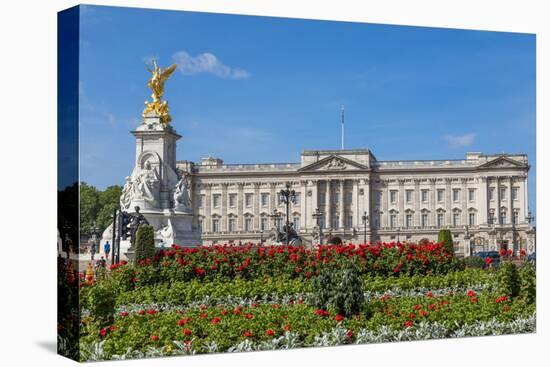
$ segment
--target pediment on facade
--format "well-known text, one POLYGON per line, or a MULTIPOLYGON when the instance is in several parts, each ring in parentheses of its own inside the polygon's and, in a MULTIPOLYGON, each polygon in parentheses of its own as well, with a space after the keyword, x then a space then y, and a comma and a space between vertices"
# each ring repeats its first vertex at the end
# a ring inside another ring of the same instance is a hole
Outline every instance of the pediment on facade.
POLYGON ((509 168, 522 167, 526 166, 523 163, 507 157, 501 156, 483 164, 483 165, 479 166, 479 168, 509 168))
POLYGON ((310 164, 299 169, 298 171, 302 172, 317 171, 337 171, 362 170, 366 170, 369 168, 362 164, 356 162, 349 159, 334 155, 330 156, 322 159, 317 162, 310 164))

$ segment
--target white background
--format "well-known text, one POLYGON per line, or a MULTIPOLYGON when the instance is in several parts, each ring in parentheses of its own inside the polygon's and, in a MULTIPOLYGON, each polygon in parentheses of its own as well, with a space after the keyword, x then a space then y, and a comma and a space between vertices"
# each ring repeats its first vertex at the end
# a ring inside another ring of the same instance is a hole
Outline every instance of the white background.
MULTIPOLYGON (((21 365, 63 366, 75 363, 55 355, 56 305, 56 87, 56 12, 78 3, 71 1, 8 1, 2 1, 0 13, 0 109, 0 239, 0 287, 0 363, 4 366, 21 365)), ((550 345, 548 315, 549 271, 547 267, 546 233, 548 196, 545 192, 549 169, 545 157, 549 153, 548 140, 550 45, 549 18, 550 10, 544 9, 545 1, 469 1, 387 0, 383 2, 338 0, 329 2, 288 0, 224 1, 150 1, 95 1, 95 4, 131 6, 354 21, 537 33, 537 166, 538 280, 538 331, 536 335, 508 336, 356 346, 171 358, 125 362, 104 362, 104 366, 145 365, 171 366, 180 365, 193 366, 222 364, 226 366, 260 365, 277 366, 314 364, 319 366, 372 364, 421 366, 519 365, 528 366, 548 365, 550 345)))

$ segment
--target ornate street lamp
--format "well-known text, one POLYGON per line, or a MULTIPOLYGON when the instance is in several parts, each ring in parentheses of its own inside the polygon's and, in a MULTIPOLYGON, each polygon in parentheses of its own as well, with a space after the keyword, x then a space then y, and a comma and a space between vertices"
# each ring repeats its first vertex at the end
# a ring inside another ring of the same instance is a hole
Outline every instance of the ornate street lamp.
POLYGON ((470 256, 473 256, 473 252, 472 241, 470 240, 469 227, 467 224, 465 227, 465 234, 464 238, 466 242, 467 243, 469 248, 470 256))
POLYGON ((296 194, 295 190, 290 190, 290 185, 288 182, 286 185, 286 189, 281 190, 280 193, 281 202, 286 205, 286 222, 285 226, 286 236, 286 244, 289 245, 290 225, 290 205, 296 203, 296 194))
POLYGON ((362 221, 364 228, 364 239, 363 244, 367 245, 366 244, 367 234, 367 227, 369 220, 369 216, 368 216, 366 211, 365 211, 362 217, 362 221))
POLYGON ((316 221, 319 232, 318 234, 319 236, 319 244, 322 244, 322 231, 321 220, 323 216, 323 213, 318 209, 320 208, 316 208, 314 214, 313 212, 312 216, 316 221))

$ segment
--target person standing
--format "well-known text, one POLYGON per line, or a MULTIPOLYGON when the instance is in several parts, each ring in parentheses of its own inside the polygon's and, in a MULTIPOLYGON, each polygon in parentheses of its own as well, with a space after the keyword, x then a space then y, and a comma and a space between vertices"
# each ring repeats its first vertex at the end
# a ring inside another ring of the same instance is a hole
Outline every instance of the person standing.
POLYGON ((111 248, 111 244, 110 246, 109 241, 106 241, 106 243, 104 245, 105 260, 107 260, 109 259, 109 255, 111 248))
POLYGON ((91 245, 91 251, 90 249, 91 257, 92 262, 94 259, 95 254, 97 251, 96 245, 97 246, 95 242, 94 241, 91 245))

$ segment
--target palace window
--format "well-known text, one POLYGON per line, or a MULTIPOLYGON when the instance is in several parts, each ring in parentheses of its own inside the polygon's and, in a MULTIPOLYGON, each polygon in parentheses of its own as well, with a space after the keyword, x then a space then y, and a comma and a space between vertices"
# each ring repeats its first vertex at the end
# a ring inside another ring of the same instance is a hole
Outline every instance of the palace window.
POLYGON ((455 227, 460 225, 460 213, 455 212, 454 214, 453 212, 453 226, 455 226, 455 227))
POLYGON ((413 199, 413 190, 406 190, 406 201, 407 203, 411 203, 413 199))
POLYGON ((471 226, 475 226, 476 224, 476 214, 474 213, 469 213, 469 225, 471 226))
POLYGON ((513 224, 515 225, 519 224, 519 211, 515 210, 517 211, 514 211, 513 216, 513 224))
POLYGON ((513 187, 512 190, 512 199, 514 200, 518 200, 518 196, 519 188, 517 187, 513 187))
POLYGON ((383 195, 382 191, 376 191, 374 197, 375 205, 380 206, 382 201, 382 197, 383 195))
POLYGON ((427 189, 423 189, 422 191, 421 189, 421 198, 423 203, 427 203, 428 201, 428 197, 429 191, 427 189))
POLYGON ((390 193, 390 201, 392 204, 396 204, 397 202, 397 190, 391 190, 390 193))
POLYGON ((390 217, 390 226, 391 228, 395 228, 397 225, 397 218, 396 214, 391 214, 390 217))
POLYGON ((318 195, 318 201, 319 205, 325 205, 325 195, 318 195))
POLYGON ((252 206, 253 198, 253 194, 251 193, 246 193, 245 196, 245 205, 246 207, 250 207, 252 206))
POLYGON ((219 232, 219 219, 215 218, 212 221, 212 232, 216 233, 219 232))
POLYGON ((437 192, 437 201, 438 203, 442 203, 444 201, 444 197, 445 191, 444 189, 438 189, 437 192))
POLYGON ((252 229, 252 218, 248 216, 246 217, 245 218, 245 231, 251 231, 252 229))
POLYGON ((504 210, 503 209, 500 213, 500 224, 503 225, 507 224, 506 211, 504 210))
POLYGON ((204 204, 205 199, 205 195, 203 194, 202 194, 198 196, 198 202, 197 204, 199 208, 202 208, 204 204))
POLYGON ((300 192, 296 192, 295 195, 295 203, 296 205, 300 204, 301 197, 301 193, 300 192))
POLYGON ((500 200, 506 200, 506 198, 507 188, 505 187, 501 187, 500 190, 500 200))
POLYGON ((453 197, 453 202, 458 202, 460 199, 460 189, 453 189, 452 193, 453 197))
POLYGON ((332 228, 339 228, 339 217, 340 216, 336 215, 333 218, 333 223, 332 228))
POLYGON ((421 226, 424 227, 424 228, 428 226, 428 214, 424 213, 421 216, 421 226))
POLYGON ((489 223, 490 224, 496 224, 496 220, 494 210, 491 210, 489 214, 489 219, 488 217, 489 223))
POLYGON ((201 232, 203 232, 203 220, 201 219, 200 218, 197 222, 198 231, 201 232))
POLYGON ((231 217, 228 220, 228 231, 230 232, 234 232, 235 230, 235 218, 231 217))
POLYGON ((444 226, 444 214, 442 213, 438 213, 437 216, 437 226, 440 227, 444 226))
POLYGON ((234 208, 236 205, 236 201, 237 195, 235 194, 229 194, 229 207, 234 208))
POLYGON ((214 194, 213 197, 213 206, 214 208, 218 208, 220 207, 221 195, 219 194, 214 194))
POLYGON ((373 227, 376 228, 380 228, 380 214, 375 214, 374 218, 373 227))
POLYGON ((268 218, 264 216, 262 217, 261 218, 260 224, 261 226, 261 230, 264 231, 268 230, 268 218))
POLYGON ((353 217, 352 215, 348 215, 347 218, 347 228, 352 228, 353 226, 353 217))
POLYGON ((413 225, 413 215, 411 214, 406 214, 406 227, 412 227, 413 225))
POLYGON ((489 188, 489 193, 488 191, 489 199, 489 200, 493 201, 495 198, 495 188, 489 188))
POLYGON ((347 192, 346 195, 346 200, 347 204, 352 204, 353 200, 353 193, 351 192, 347 192))
POLYGON ((333 194, 333 204, 339 204, 340 194, 338 191, 335 191, 333 194))
POLYGON ((261 206, 264 207, 268 207, 269 203, 269 193, 262 193, 261 196, 261 206))
POLYGON ((475 189, 469 189, 468 192, 468 199, 470 202, 474 202, 475 200, 475 189))

